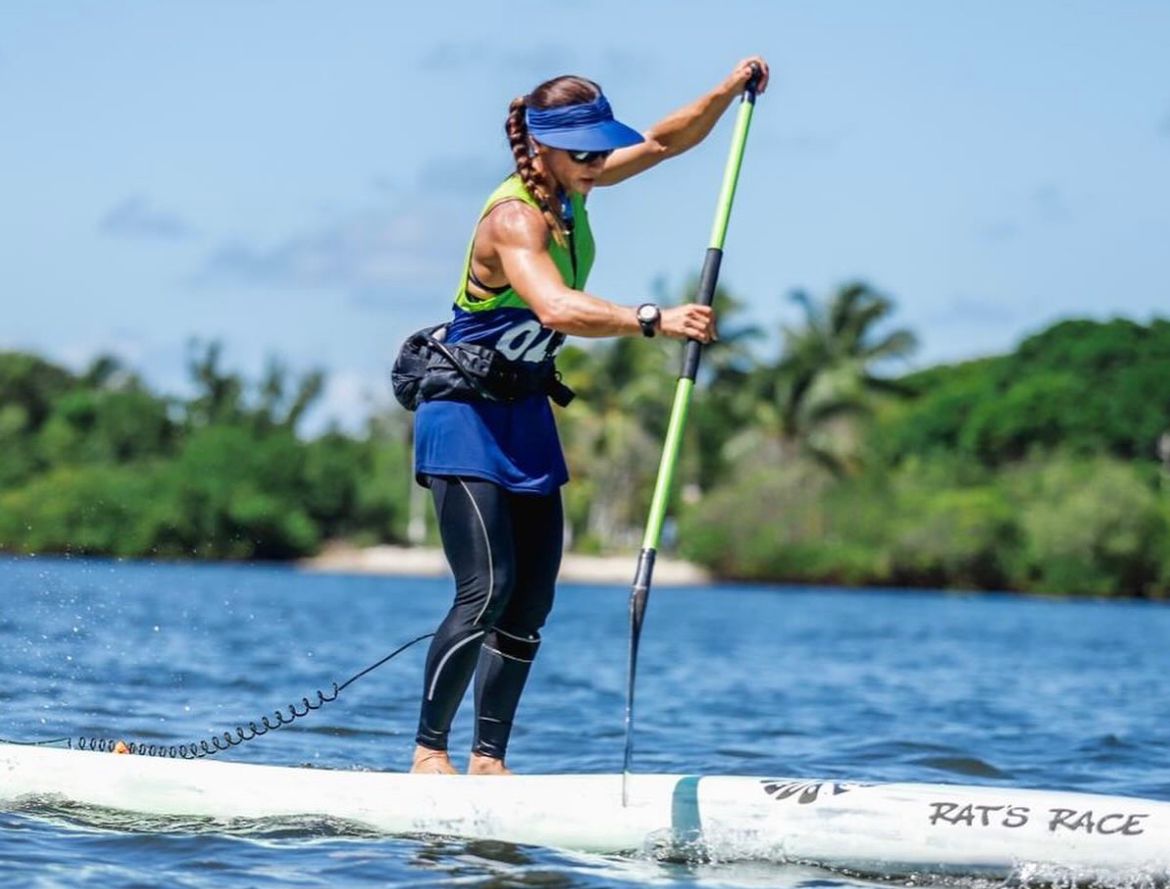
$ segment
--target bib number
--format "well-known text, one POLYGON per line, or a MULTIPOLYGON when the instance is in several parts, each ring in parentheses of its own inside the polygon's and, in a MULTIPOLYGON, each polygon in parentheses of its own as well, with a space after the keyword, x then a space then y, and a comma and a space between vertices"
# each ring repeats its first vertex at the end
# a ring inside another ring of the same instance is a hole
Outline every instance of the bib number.
POLYGON ((514 361, 541 362, 545 357, 548 344, 556 332, 541 326, 538 320, 528 320, 505 332, 497 341, 495 348, 508 359, 514 361))

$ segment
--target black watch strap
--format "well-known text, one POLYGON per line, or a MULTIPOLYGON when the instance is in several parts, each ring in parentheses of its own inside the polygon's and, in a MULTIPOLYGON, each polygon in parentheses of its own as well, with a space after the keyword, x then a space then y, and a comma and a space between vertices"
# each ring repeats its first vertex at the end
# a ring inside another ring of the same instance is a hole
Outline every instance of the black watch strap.
POLYGON ((661 312, 658 306, 652 303, 645 303, 638 306, 636 310, 636 317, 645 337, 654 337, 656 333, 661 320, 661 312))

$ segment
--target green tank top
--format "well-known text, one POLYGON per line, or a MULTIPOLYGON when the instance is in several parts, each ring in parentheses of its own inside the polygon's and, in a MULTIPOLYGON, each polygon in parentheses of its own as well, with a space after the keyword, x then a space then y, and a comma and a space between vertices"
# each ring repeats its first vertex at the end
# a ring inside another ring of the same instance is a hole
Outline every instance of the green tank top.
MULTIPOLYGON (((574 289, 583 289, 595 259, 595 245, 583 196, 571 193, 570 202, 572 219, 571 234, 564 247, 550 237, 548 251, 565 284, 574 289)), ((528 308, 527 303, 511 288, 488 298, 471 298, 466 291, 471 266, 475 236, 474 230, 455 298, 455 305, 467 312, 481 312, 504 308, 528 308)), ((512 174, 488 197, 475 226, 498 204, 512 200, 519 200, 539 210, 538 202, 528 191, 517 174, 512 174)))

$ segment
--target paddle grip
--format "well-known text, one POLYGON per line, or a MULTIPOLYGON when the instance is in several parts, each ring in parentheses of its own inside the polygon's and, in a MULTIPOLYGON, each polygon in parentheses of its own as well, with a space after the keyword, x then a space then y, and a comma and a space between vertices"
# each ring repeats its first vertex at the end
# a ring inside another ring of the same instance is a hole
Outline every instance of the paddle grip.
POLYGON ((750 68, 752 73, 745 87, 745 91, 749 101, 754 101, 761 79, 762 81, 763 71, 761 67, 758 63, 752 62, 750 68))
MULTIPOLYGON (((714 298, 723 252, 720 248, 710 247, 706 253, 695 301, 705 306, 711 306, 714 298)), ((703 344, 693 339, 688 339, 684 352, 680 377, 694 381, 698 370, 703 344)))

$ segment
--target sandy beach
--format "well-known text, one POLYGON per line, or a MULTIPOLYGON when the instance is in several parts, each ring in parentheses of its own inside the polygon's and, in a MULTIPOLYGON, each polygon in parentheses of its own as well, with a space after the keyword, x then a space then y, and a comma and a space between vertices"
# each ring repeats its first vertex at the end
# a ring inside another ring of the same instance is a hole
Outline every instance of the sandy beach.
MULTIPOLYGON (((317 572, 375 574, 399 576, 438 577, 450 575, 449 569, 440 549, 427 547, 406 547, 383 545, 363 548, 340 543, 326 545, 321 554, 298 563, 303 570, 317 572)), ((628 585, 632 583, 637 559, 636 554, 609 556, 596 556, 567 553, 564 558, 560 575, 562 581, 579 583, 628 585)), ((711 581, 710 575, 702 568, 686 561, 659 557, 655 563, 654 580, 656 584, 677 586, 706 584, 711 581)))

